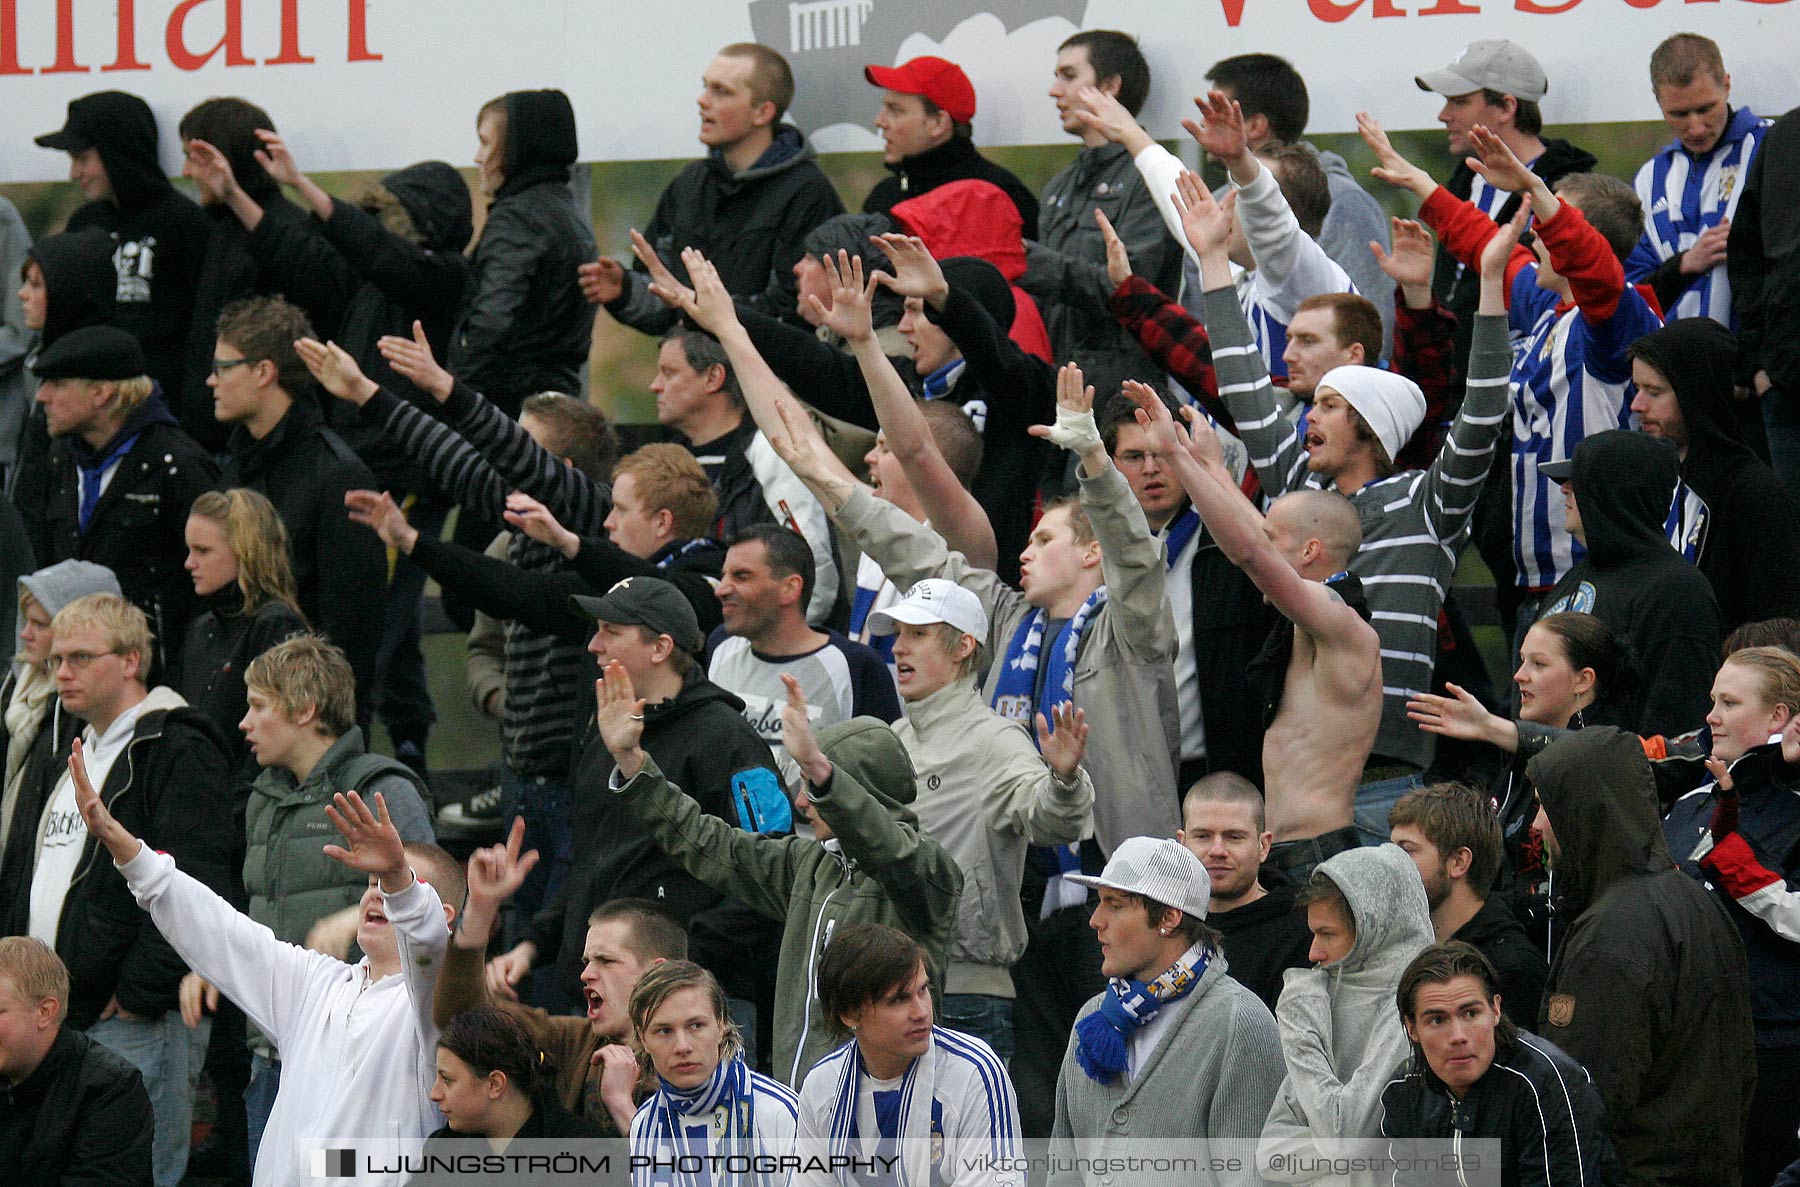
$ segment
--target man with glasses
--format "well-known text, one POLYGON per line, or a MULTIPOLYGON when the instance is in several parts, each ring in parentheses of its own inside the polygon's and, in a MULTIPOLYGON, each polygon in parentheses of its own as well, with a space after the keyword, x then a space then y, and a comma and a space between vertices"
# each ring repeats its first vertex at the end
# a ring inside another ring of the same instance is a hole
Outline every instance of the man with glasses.
MULTIPOLYGON (((56 783, 38 822, 30 876, 21 880, 18 900, 5 906, 9 933, 31 935, 53 948, 71 972, 66 1022, 136 1065, 143 1075, 155 1120, 153 1159, 157 1187, 176 1187, 185 1172, 194 1090, 208 1042, 210 1021, 190 1031, 182 1022, 177 992, 186 968, 137 903, 108 855, 91 835, 76 807, 74 783, 65 769, 56 783)), ((90 776, 114 815, 157 850, 172 854, 184 870, 223 895, 230 893, 234 838, 230 765, 215 726, 170 688, 148 684, 152 636, 146 614, 115 594, 90 594, 65 605, 53 618, 49 665, 62 710, 87 723, 80 737, 90 776)))
POLYGON ((208 455, 179 427, 156 384, 145 374, 145 356, 133 335, 111 326, 88 326, 67 333, 40 353, 34 367, 40 385, 35 398, 45 411, 52 449, 50 497, 44 510, 48 554, 37 559, 45 566, 72 559, 93 562, 113 571, 126 598, 146 614, 158 649, 146 655, 146 673, 178 656, 194 601, 192 581, 182 566, 186 557, 185 526, 192 500, 212 486, 217 471, 208 455))

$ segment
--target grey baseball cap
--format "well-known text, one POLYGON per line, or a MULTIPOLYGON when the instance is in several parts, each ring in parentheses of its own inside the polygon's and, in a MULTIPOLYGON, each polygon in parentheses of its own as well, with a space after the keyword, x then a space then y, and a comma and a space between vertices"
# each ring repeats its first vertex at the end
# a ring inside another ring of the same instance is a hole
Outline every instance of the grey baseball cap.
POLYGON ((1456 96, 1482 90, 1490 90, 1535 102, 1542 99, 1548 88, 1547 76, 1541 65, 1531 53, 1512 41, 1504 39, 1484 39, 1469 43, 1446 68, 1415 76, 1415 82, 1420 89, 1448 96, 1456 96))

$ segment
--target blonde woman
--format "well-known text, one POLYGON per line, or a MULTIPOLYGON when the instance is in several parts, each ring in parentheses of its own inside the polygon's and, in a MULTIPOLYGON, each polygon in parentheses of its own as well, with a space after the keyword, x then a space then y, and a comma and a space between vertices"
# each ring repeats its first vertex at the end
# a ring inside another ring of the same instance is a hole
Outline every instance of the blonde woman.
POLYGON ((187 702, 219 727, 226 741, 233 769, 249 784, 259 771, 239 727, 248 707, 244 675, 251 661, 275 644, 308 628, 298 606, 286 529, 273 504, 259 492, 241 489, 205 492, 194 501, 185 527, 186 565, 199 607, 187 630, 175 685, 187 702))
POLYGON ((634 1187, 726 1182, 745 1185, 777 1180, 775 1174, 745 1174, 735 1170, 745 1159, 785 1156, 793 1145, 799 1100, 790 1088, 749 1068, 721 986, 710 972, 688 961, 663 961, 646 970, 631 993, 630 1014, 641 1063, 656 1075, 658 1090, 638 1108, 631 1127, 631 1154, 655 1156, 633 1171, 634 1187), (722 1161, 708 1174, 684 1173, 670 1166, 696 1157, 711 1166, 714 1158, 722 1161))

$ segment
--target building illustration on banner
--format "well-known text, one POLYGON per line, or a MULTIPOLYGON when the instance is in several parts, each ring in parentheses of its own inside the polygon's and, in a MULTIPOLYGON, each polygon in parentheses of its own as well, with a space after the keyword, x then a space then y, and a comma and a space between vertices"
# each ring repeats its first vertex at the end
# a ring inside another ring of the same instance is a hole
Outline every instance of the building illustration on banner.
POLYGON ((862 67, 870 64, 893 64, 907 39, 916 35, 942 42, 964 20, 983 14, 997 18, 1009 32, 1045 18, 1060 17, 1078 26, 1088 6, 1085 0, 853 0, 750 0, 748 8, 756 41, 782 50, 795 72, 797 97, 788 117, 807 132, 843 120, 843 112, 868 110, 873 115, 862 67))

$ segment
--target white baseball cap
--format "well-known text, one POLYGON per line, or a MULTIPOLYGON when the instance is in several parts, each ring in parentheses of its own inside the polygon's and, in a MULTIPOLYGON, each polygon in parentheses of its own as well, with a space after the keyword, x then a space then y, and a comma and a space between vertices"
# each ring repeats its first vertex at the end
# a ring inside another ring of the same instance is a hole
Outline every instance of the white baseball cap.
POLYGON ((868 624, 871 632, 879 635, 896 634, 898 624, 917 625, 946 624, 984 641, 989 629, 988 617, 979 597, 948 579, 931 578, 920 581, 910 588, 899 602, 870 614, 868 624))
POLYGON ((1084 886, 1133 893, 1196 918, 1204 918, 1210 906, 1211 878, 1200 859, 1174 839, 1141 836, 1127 839, 1117 847, 1100 876, 1073 874, 1065 876, 1068 881, 1084 886))

